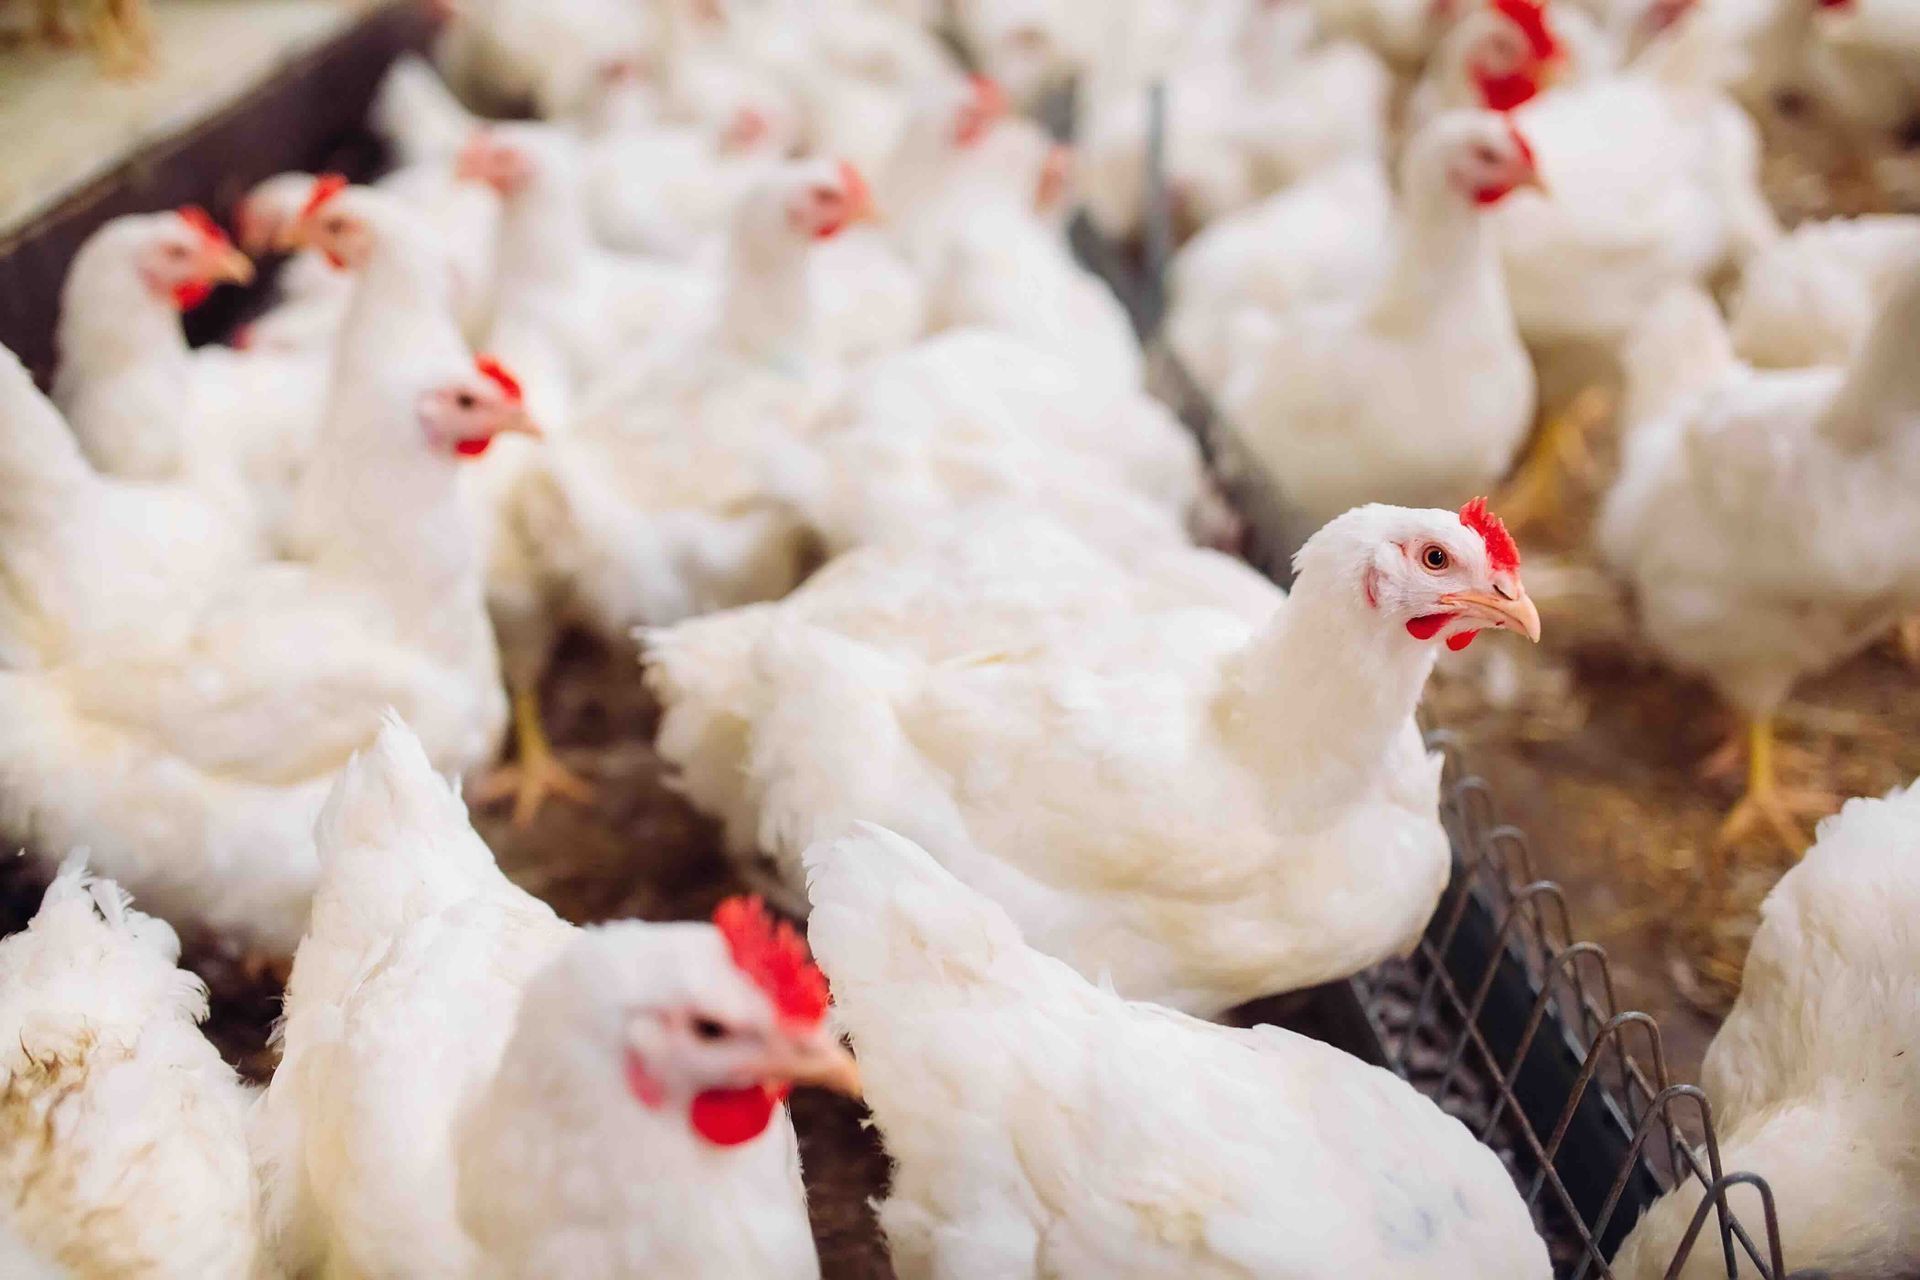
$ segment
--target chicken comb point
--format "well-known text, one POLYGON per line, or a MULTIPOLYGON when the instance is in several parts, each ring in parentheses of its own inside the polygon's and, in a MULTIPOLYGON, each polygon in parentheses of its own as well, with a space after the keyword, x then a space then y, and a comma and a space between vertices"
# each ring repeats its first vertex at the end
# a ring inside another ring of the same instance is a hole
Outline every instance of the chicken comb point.
POLYGON ((349 185, 348 179, 340 173, 330 172, 316 176, 308 198, 300 211, 297 221, 308 220, 349 185))
POLYGON ((1492 8, 1512 22, 1523 34, 1534 57, 1542 62, 1551 59, 1560 52, 1560 44, 1547 20, 1545 0, 1493 0, 1492 8))
POLYGON ((1490 567, 1496 572, 1514 572, 1520 568, 1520 557, 1517 545, 1501 518, 1490 510, 1485 497, 1477 497, 1465 504, 1458 513, 1461 523, 1480 535, 1487 549, 1490 567))
POLYGON ((230 242, 225 230, 199 205, 186 205, 176 209, 176 214, 209 244, 218 247, 226 247, 230 242))
POLYGON ((497 359, 486 354, 475 357, 475 367, 479 373, 500 388, 511 402, 517 404, 523 402, 524 394, 521 382, 497 359))
POLYGON ((774 920, 758 896, 738 896, 725 899, 715 910, 712 921, 726 943, 734 964, 765 992, 783 1019, 815 1025, 824 1017, 830 999, 826 979, 812 961, 803 940, 791 924, 774 920))

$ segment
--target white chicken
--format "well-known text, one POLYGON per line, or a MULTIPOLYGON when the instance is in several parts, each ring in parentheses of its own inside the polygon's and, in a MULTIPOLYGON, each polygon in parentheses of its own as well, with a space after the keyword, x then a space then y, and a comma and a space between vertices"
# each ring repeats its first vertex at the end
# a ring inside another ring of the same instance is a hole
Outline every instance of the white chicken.
POLYGON ((1394 199, 1386 167, 1378 158, 1360 157, 1329 168, 1250 207, 1211 224, 1189 241, 1174 259, 1169 275, 1171 308, 1165 325, 1168 342, 1199 386, 1218 399, 1233 369, 1227 340, 1245 311, 1256 315, 1291 311, 1353 295, 1375 285, 1384 274, 1394 234, 1394 199))
POLYGON ((1293 539, 1351 506, 1375 500, 1409 503, 1459 502, 1504 475, 1533 422, 1534 376, 1503 287, 1499 257, 1485 217, 1513 193, 1540 181, 1528 143, 1505 117, 1485 111, 1440 115, 1411 142, 1402 161, 1401 201, 1388 269, 1350 295, 1247 318, 1227 338, 1233 345, 1220 407, 1277 488, 1294 522, 1293 539))
POLYGON ((1528 0, 1490 0, 1470 9, 1450 26, 1433 53, 1407 104, 1406 125, 1410 133, 1443 111, 1478 107, 1509 112, 1532 100, 1559 72, 1568 55, 1553 25, 1547 19, 1545 5, 1528 0))
MULTIPOLYGON (((1250 4, 1241 6, 1239 38, 1203 43, 1166 83, 1165 146, 1168 193, 1177 227, 1190 232, 1320 169, 1351 157, 1378 155, 1383 147, 1391 77, 1377 58, 1350 40, 1301 49, 1291 5, 1250 4)), ((1124 84, 1092 103, 1081 144, 1087 212, 1108 236, 1127 237, 1141 230, 1145 214, 1149 105, 1145 93, 1124 84)))
POLYGON ((0 1190, 7 1204, 6 1220, 35 1251, 78 1277, 113 1276, 155 1280, 251 1280, 274 1273, 263 1255, 248 1134, 249 1091, 198 1029, 208 1010, 206 989, 194 975, 176 967, 180 943, 168 925, 131 909, 127 895, 111 882, 91 878, 77 855, 61 867, 30 926, 0 942, 0 1190))
MULTIPOLYGON (((529 822, 550 789, 578 799, 586 789, 554 761, 541 724, 536 690, 558 633, 570 618, 616 638, 642 623, 663 623, 704 611, 780 596, 803 576, 813 552, 795 489, 807 460, 800 443, 837 385, 810 350, 815 295, 808 267, 815 249, 873 213, 864 180, 848 166, 818 161, 771 171, 736 212, 714 319, 627 354, 628 366, 600 383, 566 435, 523 471, 489 478, 500 526, 488 588, 514 702, 519 764, 491 781, 488 796, 513 791, 518 819, 529 822)), ((503 334, 501 348, 521 352, 518 334, 503 334)))
POLYGON ((1590 77, 1535 98, 1514 112, 1516 123, 1533 147, 1544 186, 1539 196, 1505 203, 1493 216, 1513 310, 1530 345, 1593 344, 1612 351, 1667 288, 1680 283, 1703 283, 1722 267, 1740 264, 1779 237, 1779 227, 1758 186, 1758 140, 1752 120, 1719 88, 1713 31, 1703 15, 1693 11, 1669 27, 1620 73, 1590 77))
POLYGON ((807 851, 811 940, 834 984, 837 1012, 854 1037, 869 1101, 894 1163, 890 1193, 878 1211, 900 1276, 1233 1277, 1290 1280, 1335 1276, 1393 1280, 1416 1275, 1502 1280, 1546 1280, 1548 1255, 1505 1168, 1457 1122, 1399 1078, 1319 1042, 1276 1027, 1226 1028, 1122 997, 1025 944, 1007 912, 956 879, 905 837, 861 823, 849 834, 807 851))
POLYGON ((811 522, 834 553, 859 545, 909 537, 936 515, 1027 496, 1086 535, 1113 549, 1181 541, 1183 528, 1204 539, 1225 533, 1224 516, 1192 439, 1160 403, 1123 384, 1090 382, 1078 368, 1005 333, 984 329, 952 330, 868 366, 858 374, 815 441, 823 465, 803 498, 811 522))
POLYGON ((728 849, 753 869, 762 854, 789 886, 801 881, 800 851, 855 818, 883 822, 923 843, 954 873, 1010 910, 1041 948, 1135 996, 1202 1013, 1351 973, 1412 945, 1447 877, 1448 847, 1436 815, 1437 759, 1423 752, 1410 718, 1442 643, 1459 649, 1484 626, 1538 634, 1538 617, 1519 582, 1517 551, 1501 525, 1477 502, 1460 514, 1368 506, 1333 521, 1303 547, 1291 599, 1226 558, 1199 550, 1169 551, 1151 573, 1130 571, 1058 529, 1048 553, 1023 531, 969 526, 912 554, 855 553, 784 601, 683 624, 647 635, 648 677, 665 710, 657 745, 697 807, 724 818, 728 849), (949 573, 1001 539, 985 608, 974 575, 949 573), (1052 614, 1075 619, 1070 634, 1057 634, 1052 614))
POLYGON ((1920 257, 1920 216, 1881 215, 1804 223, 1747 263, 1730 309, 1729 322, 1733 344, 1740 357, 1760 367, 1790 368, 1843 363, 1853 355, 1904 274, 1920 257))
MULTIPOLYGON (((1920 892, 1920 784, 1875 799, 1855 799, 1820 825, 1817 841, 1768 895, 1746 960, 1740 996, 1706 1054, 1701 1080, 1714 1109, 1722 1167, 1764 1175, 1776 1201, 1784 1254, 1795 1271, 1863 1279, 1909 1275, 1920 1265, 1920 1173, 1915 1167, 1920 1089, 1912 1054, 1920 1019, 1912 978, 1920 953, 1914 927, 1920 892)), ((1621 1280, 1649 1280, 1671 1274, 1690 1280, 1728 1276, 1711 1216, 1679 1273, 1668 1269, 1703 1192, 1691 1181, 1651 1207, 1612 1263, 1621 1280)), ((1750 1227, 1761 1221, 1754 1191, 1735 1186, 1727 1202, 1750 1227)), ((1760 1275, 1736 1244, 1740 1278, 1760 1275)))
POLYGON ((689 260, 713 237, 722 234, 738 200, 787 150, 776 107, 764 104, 744 105, 723 131, 659 118, 640 84, 621 78, 605 90, 601 112, 614 116, 588 137, 584 180, 595 237, 612 249, 689 260))
POLYGON ((623 364, 634 346, 676 331, 688 315, 701 315, 713 302, 709 276, 691 266, 606 250, 593 241, 583 183, 583 157, 578 142, 553 125, 511 121, 476 131, 459 155, 459 173, 499 191, 502 203, 493 320, 484 345, 521 370, 533 408, 563 432, 573 420, 576 398, 598 377, 623 364))
MULTIPOLYGON (((1394 200, 1384 155, 1359 155, 1314 174, 1251 207, 1210 224, 1182 248, 1172 266, 1168 339, 1200 386, 1218 399, 1231 371, 1229 338, 1244 307, 1259 313, 1284 312, 1377 289, 1390 266, 1394 249, 1394 200)), ((1562 50, 1539 10, 1524 0, 1502 0, 1461 17, 1435 53, 1408 106, 1409 120, 1423 124, 1450 107, 1488 105, 1508 109, 1531 98, 1553 71, 1562 50)))
MULTIPOLYGON (((283 263, 275 280, 275 301, 267 311, 240 326, 229 338, 229 344, 245 350, 330 350, 352 297, 352 279, 317 251, 302 251, 283 263)), ((242 250, 258 259, 281 249, 286 235, 314 195, 321 176, 295 171, 274 175, 255 185, 234 208, 233 223, 242 250)))
POLYGON ((107 474, 129 479, 176 481, 200 490, 264 547, 272 509, 293 482, 292 466, 312 440, 327 376, 324 362, 293 355, 264 360, 220 347, 189 351, 179 315, 203 301, 218 284, 251 282, 254 268, 201 209, 191 208, 112 219, 86 240, 72 263, 63 289, 57 337, 61 357, 53 395, 91 461, 107 474))
POLYGON ((999 124, 972 154, 948 192, 946 203, 954 220, 934 263, 922 263, 930 283, 929 328, 936 330, 977 324, 1014 335, 1069 362, 1089 388, 1136 388, 1143 382, 1142 354, 1126 311, 1105 283, 1074 261, 1054 214, 1066 203, 1071 175, 1071 154, 1055 146, 1038 127, 1024 121, 999 124), (966 166, 989 171, 967 174, 966 166))
POLYGON ((1920 473, 1920 383, 1907 348, 1920 314, 1920 262, 1904 274, 1857 355, 1845 365, 1790 371, 1756 370, 1737 361, 1713 301, 1693 291, 1676 292, 1655 309, 1628 348, 1627 436, 1620 474, 1603 505, 1597 538, 1604 557, 1632 586, 1647 639, 1676 668, 1704 677, 1748 722, 1748 790, 1721 830, 1724 844, 1763 824, 1794 849, 1804 845, 1794 811, 1828 806, 1823 796, 1794 796, 1780 789, 1773 765, 1773 717, 1798 678, 1831 668, 1872 641, 1896 619, 1920 607, 1919 511, 1909 497, 1920 473))
POLYGON ((492 757, 505 716, 494 645, 482 602, 478 546, 456 485, 458 460, 483 451, 497 433, 530 430, 510 377, 492 365, 475 366, 445 309, 404 284, 434 262, 433 244, 410 240, 374 252, 344 328, 335 394, 297 505, 304 560, 256 565, 222 583, 200 608, 156 615, 148 632, 109 653, 86 649, 31 669, 0 673, 0 822, 40 852, 86 845, 97 863, 164 917, 203 923, 275 953, 288 953, 303 929, 314 875, 310 822, 333 774, 374 735, 385 708, 400 707, 418 724, 442 767, 465 771, 492 757))
POLYGON ((86 654, 105 655, 153 632, 157 619, 190 612, 252 558, 256 547, 201 495, 174 484, 123 480, 99 474, 84 457, 61 416, 10 351, 0 350, 0 534, 0 668, 28 668, 86 654))
POLYGON ((789 926, 773 926, 756 902, 723 903, 712 925, 626 922, 580 930, 507 880, 410 733, 396 721, 343 774, 318 823, 322 871, 311 928, 295 959, 282 1034, 284 1060, 264 1099, 261 1129, 277 1235, 290 1266, 338 1274, 461 1277, 818 1277, 793 1132, 780 1104, 792 1082, 857 1089, 852 1061, 823 1021, 827 989, 789 926))

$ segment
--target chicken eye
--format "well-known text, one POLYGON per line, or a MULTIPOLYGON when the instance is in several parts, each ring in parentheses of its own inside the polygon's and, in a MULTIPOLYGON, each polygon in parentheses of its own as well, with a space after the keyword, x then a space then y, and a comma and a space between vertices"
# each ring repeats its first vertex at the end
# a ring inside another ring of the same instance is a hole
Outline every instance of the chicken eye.
POLYGON ((344 233, 347 228, 345 220, 339 217, 335 217, 326 220, 323 224, 323 228, 329 235, 339 235, 344 233))
POLYGON ((1422 563, 1431 571, 1442 571, 1449 567, 1451 561, 1447 552, 1438 545, 1430 544, 1422 551, 1421 556, 1422 563))
POLYGON ((164 250, 164 256, 170 260, 178 261, 188 256, 188 251, 184 246, 177 244, 168 244, 164 250))
POLYGON ((710 1042, 722 1039, 728 1034, 725 1025, 711 1018, 699 1017, 692 1022, 692 1032, 698 1040, 710 1042))
POLYGON ((477 404, 477 398, 470 392, 460 392, 456 398, 456 406, 462 410, 473 410, 477 404))

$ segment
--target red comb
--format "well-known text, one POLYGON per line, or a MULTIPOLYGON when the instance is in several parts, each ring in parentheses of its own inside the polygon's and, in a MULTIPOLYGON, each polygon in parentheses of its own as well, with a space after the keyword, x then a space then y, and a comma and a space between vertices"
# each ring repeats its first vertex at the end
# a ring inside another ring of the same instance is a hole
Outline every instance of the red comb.
POLYGON ((1494 572, 1514 572, 1520 568, 1520 557, 1517 545, 1501 519, 1488 508, 1486 497, 1478 497, 1465 504, 1458 513, 1462 524, 1478 533, 1486 546, 1490 566, 1494 572))
POLYGON ((340 173, 326 173, 316 176, 308 199, 298 215, 298 221, 304 221, 312 216, 349 185, 347 178, 340 173))
POLYGON ((517 379, 496 358, 481 354, 475 358, 475 367, 481 375, 496 384, 512 403, 519 404, 523 399, 523 388, 517 379))
POLYGON ((812 962, 802 939, 790 924, 774 921, 759 897, 736 896, 723 901, 714 911, 713 922, 728 946, 733 962, 768 995, 782 1019, 814 1025, 823 1018, 828 1006, 828 987, 824 976, 812 962))
POLYGON ((204 209, 196 205, 187 205, 179 208, 175 213, 211 245, 223 247, 230 243, 225 232, 204 209))
POLYGON ((1493 9, 1509 19, 1522 31, 1535 58, 1545 61, 1557 55, 1560 48, 1558 41, 1547 21, 1544 0, 1493 0, 1493 9))

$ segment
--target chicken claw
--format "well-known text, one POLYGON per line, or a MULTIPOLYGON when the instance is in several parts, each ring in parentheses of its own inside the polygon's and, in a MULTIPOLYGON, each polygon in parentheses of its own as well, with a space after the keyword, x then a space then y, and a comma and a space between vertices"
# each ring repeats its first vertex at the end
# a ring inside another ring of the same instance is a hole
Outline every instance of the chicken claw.
MULTIPOLYGON (((1803 816, 1823 816, 1838 804, 1838 796, 1818 789, 1786 789, 1779 784, 1775 755, 1775 732, 1773 716, 1759 716, 1750 720, 1747 731, 1747 783, 1745 792, 1723 821, 1713 843, 1717 855, 1744 841, 1762 827, 1795 855, 1807 847, 1808 839, 1799 819, 1803 816)), ((1716 856, 1712 865, 1716 880, 1723 867, 1723 860, 1716 856)))
POLYGON ((549 795, 557 795, 578 804, 590 804, 597 794, 593 785, 559 763, 543 725, 537 690, 516 691, 512 698, 516 760, 496 767, 474 790, 474 800, 481 805, 492 805, 512 796, 514 825, 522 830, 531 825, 549 795))

